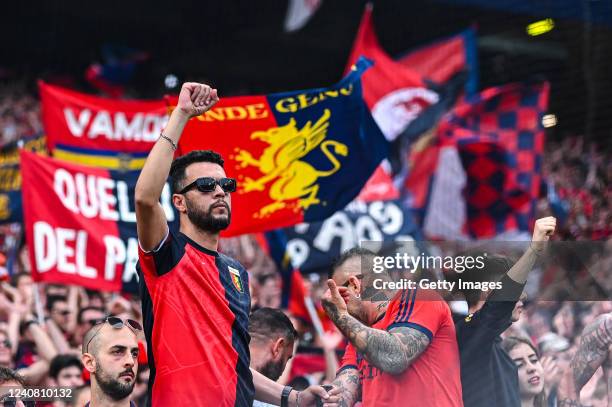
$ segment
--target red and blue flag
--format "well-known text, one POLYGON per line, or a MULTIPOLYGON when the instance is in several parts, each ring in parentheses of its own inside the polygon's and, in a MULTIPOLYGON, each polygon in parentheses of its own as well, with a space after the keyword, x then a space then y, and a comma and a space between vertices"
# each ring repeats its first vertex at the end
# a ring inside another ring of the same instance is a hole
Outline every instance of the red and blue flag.
POLYGON ((238 191, 232 195, 232 222, 225 236, 269 230, 301 223, 325 219, 344 207, 356 197, 381 161, 387 154, 388 144, 372 117, 363 99, 361 81, 362 73, 372 65, 368 60, 362 58, 342 81, 332 87, 266 95, 222 98, 218 104, 209 111, 191 120, 186 127, 179 144, 180 154, 199 149, 211 149, 220 153, 226 161, 225 169, 229 176, 238 178, 238 191))

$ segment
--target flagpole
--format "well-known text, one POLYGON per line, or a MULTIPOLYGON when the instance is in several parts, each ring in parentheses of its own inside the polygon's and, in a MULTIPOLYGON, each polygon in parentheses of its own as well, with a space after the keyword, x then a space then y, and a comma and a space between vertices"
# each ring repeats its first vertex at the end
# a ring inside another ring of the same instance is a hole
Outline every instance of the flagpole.
POLYGON ((39 288, 38 283, 33 283, 32 286, 34 303, 38 321, 39 325, 43 325, 45 321, 44 318, 44 314, 42 304, 40 297, 39 288))
POLYGON ((313 302, 311 296, 304 296, 304 302, 315 330, 318 336, 321 337, 324 333, 321 321, 317 313, 313 302))

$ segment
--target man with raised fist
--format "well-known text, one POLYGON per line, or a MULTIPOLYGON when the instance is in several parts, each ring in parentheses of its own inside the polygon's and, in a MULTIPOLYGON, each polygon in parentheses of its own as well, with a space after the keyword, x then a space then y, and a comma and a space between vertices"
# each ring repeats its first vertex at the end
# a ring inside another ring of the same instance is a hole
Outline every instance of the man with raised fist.
POLYGON ((181 89, 177 106, 170 116, 168 124, 151 150, 138 180, 135 191, 136 212, 139 246, 139 264, 144 326, 149 352, 150 376, 148 397, 152 406, 188 405, 193 406, 251 406, 255 395, 260 401, 282 405, 306 406, 314 403, 316 395, 334 401, 322 387, 312 387, 302 392, 293 391, 290 387, 277 384, 250 369, 248 324, 250 303, 247 272, 241 264, 217 251, 220 231, 228 227, 231 219, 231 193, 236 190, 236 180, 226 176, 223 158, 214 151, 193 151, 172 161, 181 135, 190 118, 200 115, 212 108, 218 100, 217 90, 203 84, 185 83, 181 89), (167 176, 171 175, 172 202, 179 214, 180 230, 176 233, 169 230, 164 211, 159 201, 167 176))

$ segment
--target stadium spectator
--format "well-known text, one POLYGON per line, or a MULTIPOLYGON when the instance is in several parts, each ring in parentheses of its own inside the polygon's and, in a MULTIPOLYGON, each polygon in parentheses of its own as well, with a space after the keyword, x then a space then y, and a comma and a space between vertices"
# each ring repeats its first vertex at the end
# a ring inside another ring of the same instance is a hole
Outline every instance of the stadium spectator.
POLYGON ((16 407, 32 407, 35 405, 30 402, 26 404, 19 397, 15 397, 13 391, 23 389, 25 382, 23 377, 9 368, 0 365, 0 401, 5 405, 12 405, 16 407))
POLYGON ((249 321, 249 334, 251 338, 249 345, 251 357, 251 368, 257 371, 273 381, 277 381, 283 372, 287 363, 293 357, 295 341, 298 339, 298 334, 288 317, 281 311, 277 309, 267 308, 260 308, 251 315, 249 321))
POLYGON ((83 377, 82 376, 83 366, 81 361, 76 355, 61 354, 54 357, 51 361, 49 371, 50 385, 60 387, 66 387, 75 388, 84 385, 83 377))
POLYGON ((137 322, 132 320, 122 320, 116 317, 108 317, 101 323, 93 327, 85 334, 81 359, 84 366, 91 375, 91 407, 100 407, 107 406, 120 407, 125 406, 135 407, 134 403, 129 400, 136 381, 136 374, 138 367, 138 360, 139 350, 137 336, 142 329, 141 325, 137 322))
POLYGON ((515 337, 504 338, 502 346, 518 369, 518 379, 521 407, 547 407, 547 401, 544 378, 544 369, 541 363, 538 352, 533 344, 527 339, 515 337))
POLYGON ((222 157, 212 151, 193 151, 172 161, 183 129, 190 118, 200 115, 212 107, 218 100, 216 89, 196 83, 185 83, 180 92, 177 108, 172 112, 168 124, 149 154, 138 180, 135 191, 143 315, 148 344, 153 353, 149 397, 153 406, 176 404, 203 405, 230 405, 251 406, 255 397, 264 402, 283 404, 289 399, 294 403, 300 398, 303 405, 313 404, 316 394, 329 397, 322 387, 313 387, 300 393, 272 381, 255 371, 249 370, 248 329, 250 298, 247 272, 237 261, 218 253, 219 232, 229 226, 231 216, 230 193, 235 191, 235 180, 226 178, 222 157), (179 213, 180 233, 171 233, 159 200, 169 173, 172 179, 173 204, 179 213), (177 308, 182 310, 184 317, 177 315, 177 308), (202 366, 215 366, 213 370, 202 366))
MULTIPOLYGON (((80 359, 76 355, 68 354, 61 354, 54 357, 51 361, 49 369, 49 378, 48 383, 50 387, 59 387, 73 391, 77 388, 84 385, 84 381, 82 376, 83 372, 83 366, 80 359)), ((69 406, 69 402, 74 395, 70 393, 70 397, 62 397, 59 393, 53 403, 53 407, 65 407, 69 406)))
MULTIPOLYGON (((288 317, 281 311, 277 309, 267 308, 260 308, 251 314, 249 321, 249 334, 251 338, 249 345, 251 361, 250 364, 251 368, 273 381, 277 381, 285 369, 289 360, 293 357, 295 347, 293 346, 298 339, 298 334, 288 317)), ((253 405, 262 407, 270 405, 255 400, 253 405)))
POLYGON ((514 322, 518 321, 524 305, 520 298, 529 273, 533 268, 539 255, 544 249, 543 243, 547 241, 555 230, 556 222, 555 218, 550 217, 537 220, 534 227, 532 243, 520 259, 512 266, 507 258, 496 256, 485 257, 483 270, 474 268, 463 277, 466 281, 474 277, 494 281, 501 279, 502 289, 493 291, 487 298, 487 293, 481 290, 463 290, 469 307, 470 315, 455 322, 461 359, 461 375, 464 405, 468 407, 494 404, 499 406, 518 407, 520 400, 516 369, 502 348, 500 335, 514 322))
POLYGON ((342 403, 351 406, 361 397, 365 405, 399 405, 405 403, 407 395, 414 395, 422 405, 449 406, 462 406, 459 359, 455 329, 448 305, 436 293, 425 293, 421 290, 402 290, 389 300, 365 294, 373 288, 365 285, 374 283, 362 271, 371 268, 361 264, 372 260, 373 253, 361 248, 350 250, 342 255, 333 268, 328 283, 329 290, 324 297, 324 306, 329 317, 350 342, 346 349, 337 377, 333 384, 341 390, 342 403))

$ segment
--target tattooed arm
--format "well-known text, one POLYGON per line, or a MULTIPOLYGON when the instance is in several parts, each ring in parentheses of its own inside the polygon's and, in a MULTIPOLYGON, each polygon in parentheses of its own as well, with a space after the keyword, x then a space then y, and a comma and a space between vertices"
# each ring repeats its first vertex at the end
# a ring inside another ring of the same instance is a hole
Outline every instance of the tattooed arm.
POLYGON ((608 356, 608 349, 612 342, 612 313, 608 313, 600 316, 586 327, 580 339, 579 347, 570 365, 573 372, 573 377, 578 394, 582 388, 590 379, 598 368, 601 366, 608 356))
POLYGON ((582 407, 580 400, 580 392, 582 388, 590 379, 598 368, 602 366, 604 370, 604 378, 607 374, 608 390, 609 395, 612 388, 610 376, 611 360, 612 354, 608 351, 612 346, 612 313, 608 313, 600 316, 594 321, 586 327, 580 339, 579 347, 571 362, 570 367, 563 375, 558 392, 558 407, 582 407))
POLYGON ((338 396, 340 397, 339 406, 342 407, 352 407, 361 397, 361 387, 358 370, 353 368, 346 368, 339 373, 331 385, 341 390, 338 396))
POLYGON ((330 290, 323 302, 326 313, 343 334, 348 338, 358 352, 364 355, 367 361, 382 371, 392 374, 399 374, 406 370, 413 361, 426 349, 430 341, 427 335, 416 329, 408 327, 399 327, 393 328, 389 332, 368 327, 349 314, 345 304, 335 284, 331 279, 329 284, 330 290))
POLYGON ((395 328, 388 332, 381 330, 367 327, 348 314, 342 314, 333 320, 341 331, 364 357, 373 365, 385 372, 392 374, 399 374, 406 370, 409 366, 426 348, 429 344, 429 339, 424 333, 409 327, 401 327, 395 328))

